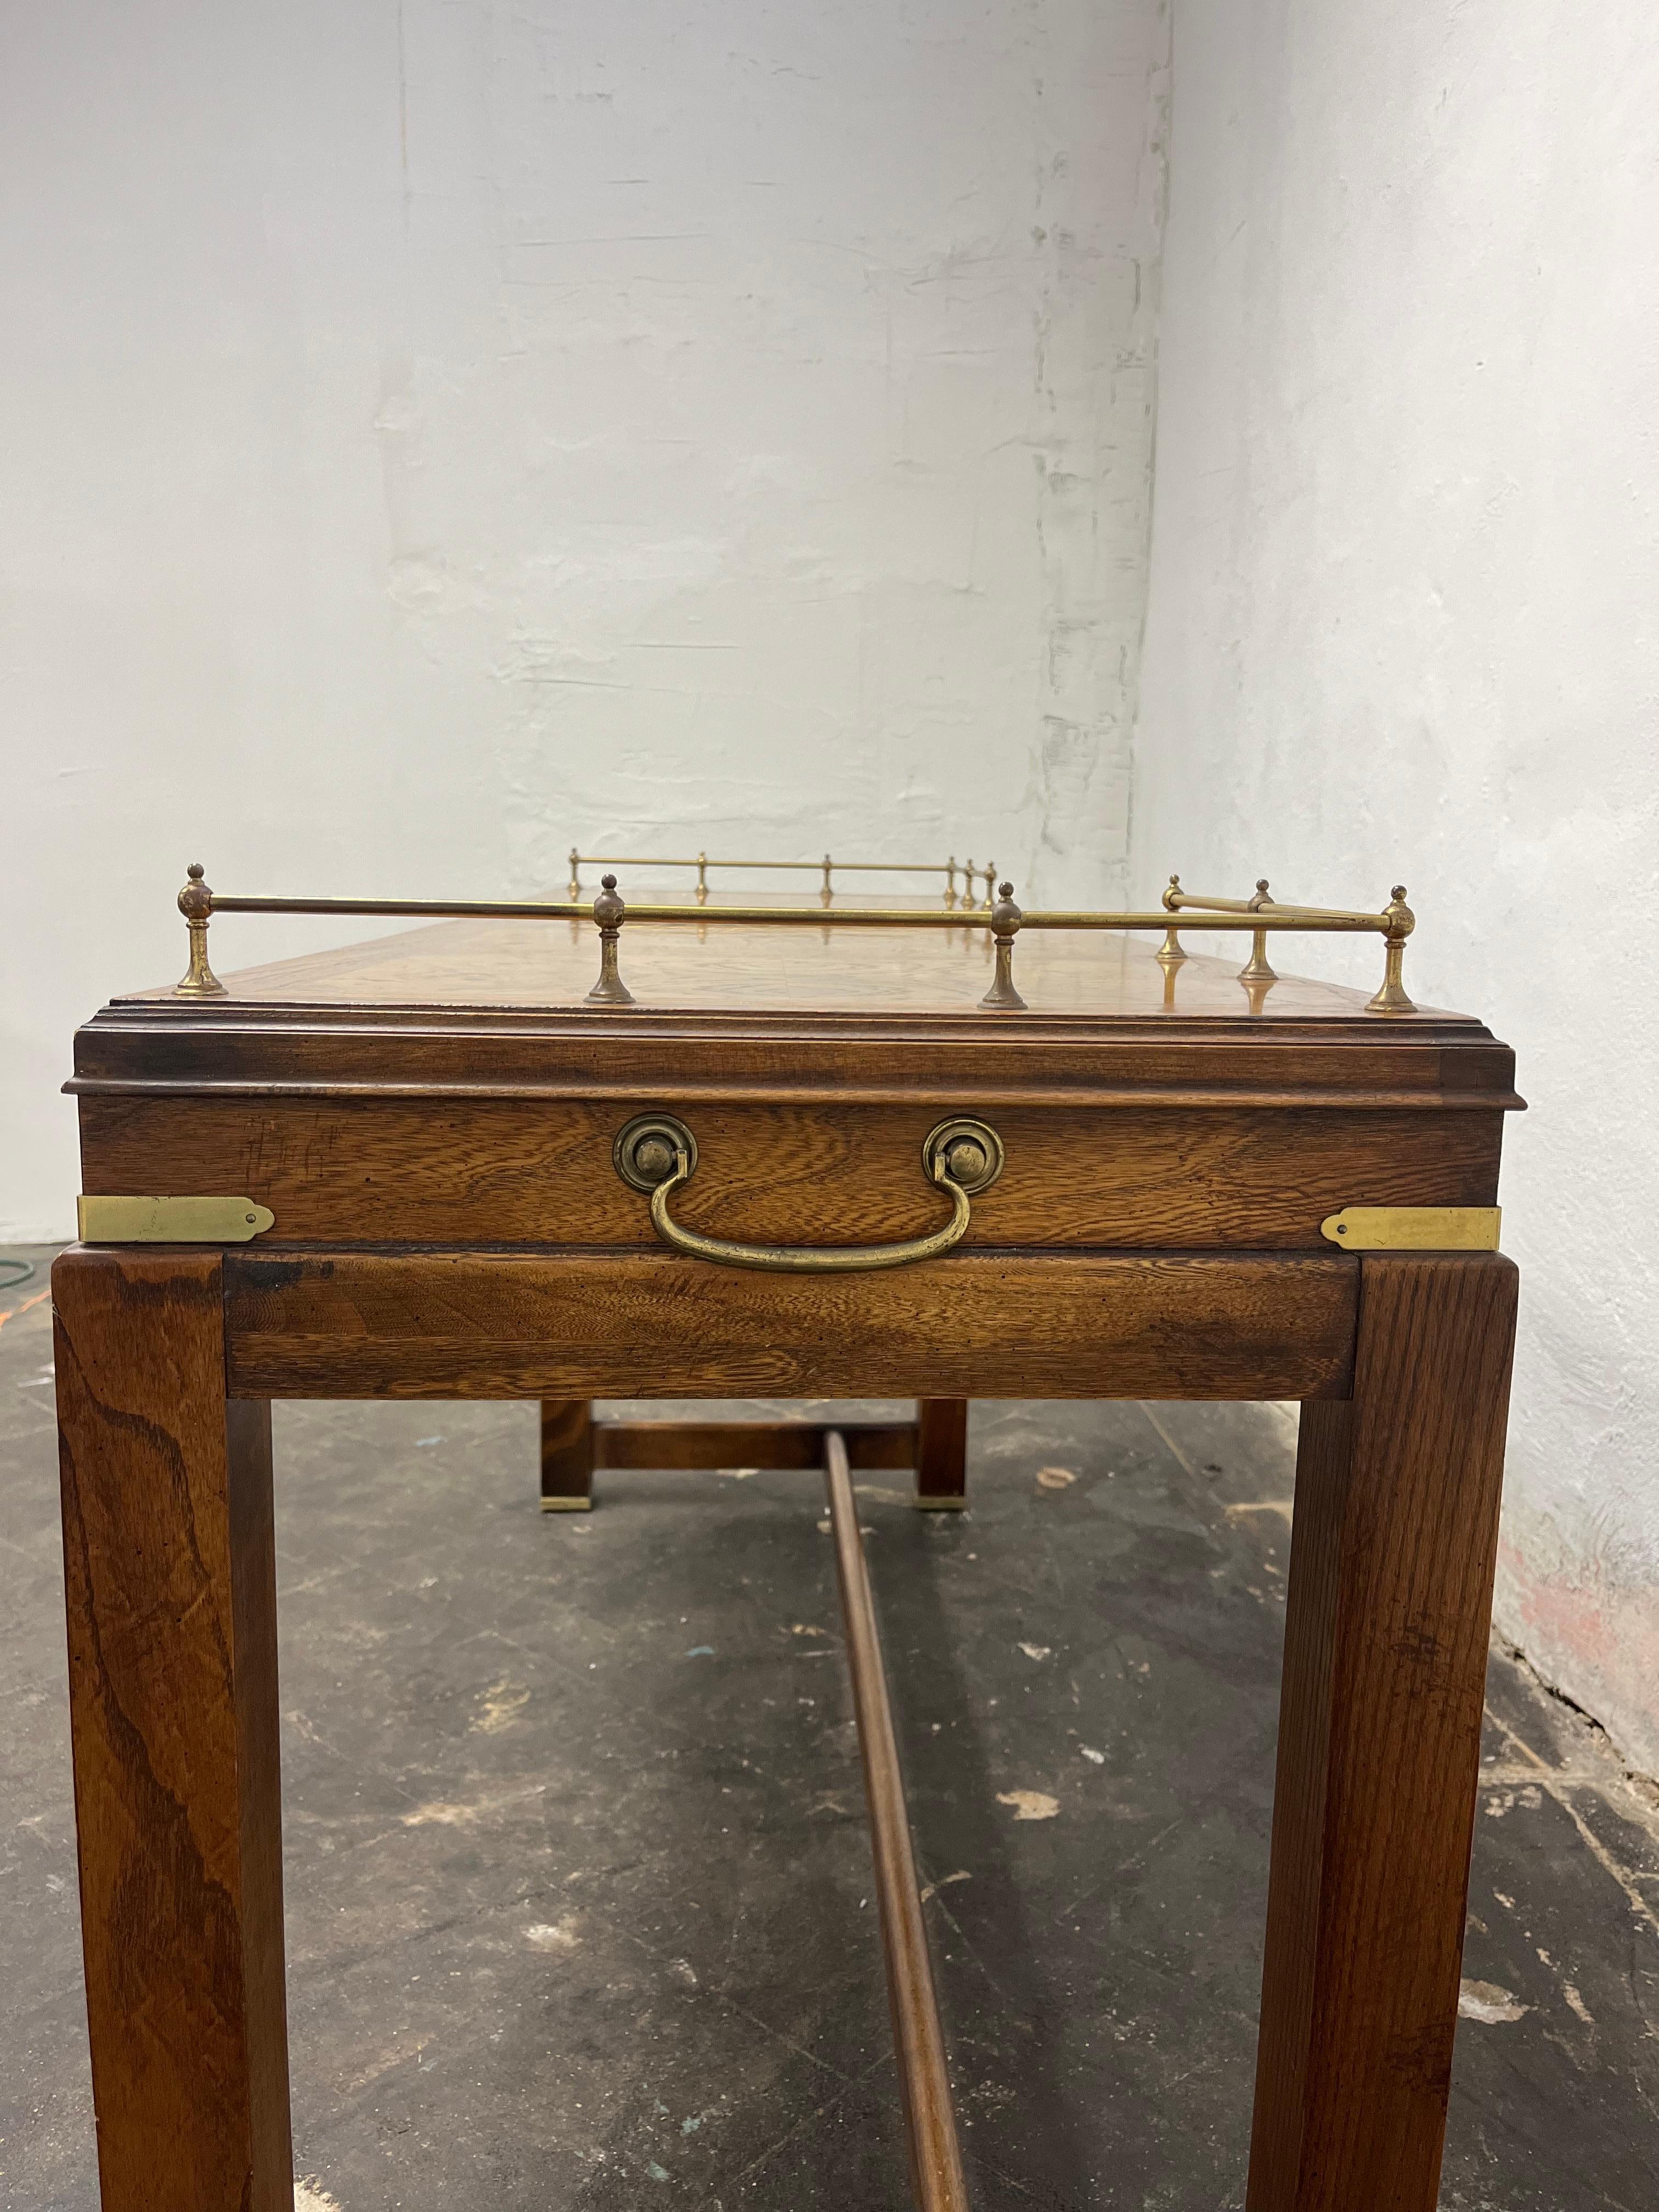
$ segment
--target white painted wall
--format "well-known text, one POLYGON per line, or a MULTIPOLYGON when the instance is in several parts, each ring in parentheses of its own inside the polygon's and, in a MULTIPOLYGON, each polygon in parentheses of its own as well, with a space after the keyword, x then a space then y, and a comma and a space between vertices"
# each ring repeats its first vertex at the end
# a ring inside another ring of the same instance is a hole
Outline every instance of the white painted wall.
MULTIPOLYGON (((1420 921, 1406 965, 1414 995, 1481 1013, 1516 1049, 1530 1112, 1509 1125, 1504 1243, 1524 1272, 1499 1603, 1504 1630, 1648 1771, 1659 1771, 1659 1036, 1650 918, 1659 889, 1659 58, 1646 0, 1175 0, 1170 206, 1165 241, 1153 555, 1137 758, 1133 866, 1142 881, 1175 867, 1203 889, 1268 876, 1283 896, 1376 902, 1403 878, 1420 921)), ((1370 982, 1376 952, 1331 945, 1320 970, 1370 982)))
MULTIPOLYGON (((71 1027, 113 990, 168 979, 183 963, 173 891, 195 856, 222 889, 522 895, 558 885, 569 844, 998 859, 1028 895, 1087 899, 1121 892, 1145 559, 1165 21, 1155 0, 856 0, 830 9, 727 0, 250 5, 244 0, 9 9, 1 33, 0 730, 7 808, 0 1237, 68 1234, 77 1180, 64 1075, 71 1027)), ((228 967, 317 942, 316 928, 223 921, 214 936, 228 967)))

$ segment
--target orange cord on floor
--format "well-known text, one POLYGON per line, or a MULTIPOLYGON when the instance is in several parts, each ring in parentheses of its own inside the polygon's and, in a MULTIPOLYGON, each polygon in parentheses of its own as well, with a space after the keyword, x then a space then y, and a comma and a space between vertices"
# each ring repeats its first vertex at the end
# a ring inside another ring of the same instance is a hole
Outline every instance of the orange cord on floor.
POLYGON ((0 1328, 15 1317, 18 1317, 51 1297, 51 1291, 47 1289, 35 1294, 15 1308, 0 1313, 0 1328))

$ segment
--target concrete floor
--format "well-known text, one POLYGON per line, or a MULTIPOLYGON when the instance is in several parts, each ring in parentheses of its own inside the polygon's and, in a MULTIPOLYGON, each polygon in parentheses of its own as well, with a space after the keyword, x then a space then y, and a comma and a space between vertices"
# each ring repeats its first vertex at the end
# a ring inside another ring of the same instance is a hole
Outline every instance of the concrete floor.
MULTIPOLYGON (((908 2197, 829 1537, 812 1477, 612 1474, 592 1516, 540 1515, 530 1407, 280 1406, 276 1413, 290 2009, 300 2203, 355 2212, 611 2212, 663 2203, 722 2212, 901 2211, 908 2197)), ((969 1514, 918 1516, 891 1477, 862 1492, 977 2212, 1090 2206, 1222 2208, 1243 2204, 1294 1430, 1279 1408, 995 1404, 974 1410, 969 1514)), ((1496 1652, 1443 2205, 1460 2212, 1647 2212, 1659 2196, 1659 1818, 1593 1729, 1496 1652)), ((42 1280, 0 1297, 0 2205, 89 2212, 97 2199, 78 1953, 47 1316, 42 1280)))

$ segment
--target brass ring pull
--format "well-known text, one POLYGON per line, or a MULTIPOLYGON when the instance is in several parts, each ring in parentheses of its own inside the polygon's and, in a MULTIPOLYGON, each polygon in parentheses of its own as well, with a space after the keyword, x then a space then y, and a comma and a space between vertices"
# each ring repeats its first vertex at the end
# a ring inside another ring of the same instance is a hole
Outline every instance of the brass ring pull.
POLYGON ((805 1273, 862 1271, 904 1265, 939 1256, 958 1244, 969 1225, 971 1197, 993 1185, 1002 1171, 1004 1155, 1001 1141, 988 1124, 965 1117, 953 1117, 937 1124, 922 1144, 922 1164, 930 1182, 950 1194, 953 1211, 949 1223, 923 1236, 896 1243, 824 1247, 745 1244, 706 1237, 672 1220, 668 1200, 695 1171, 698 1150, 687 1125, 665 1114, 637 1116, 619 1133, 613 1148, 613 1160, 624 1182, 649 1194, 651 1220, 661 1240, 680 1252, 713 1263, 772 1271, 805 1273))

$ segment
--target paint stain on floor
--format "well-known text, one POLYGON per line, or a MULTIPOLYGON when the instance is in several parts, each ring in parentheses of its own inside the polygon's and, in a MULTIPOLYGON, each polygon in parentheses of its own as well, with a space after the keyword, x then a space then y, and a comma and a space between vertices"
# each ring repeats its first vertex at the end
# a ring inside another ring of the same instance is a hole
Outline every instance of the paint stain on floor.
POLYGON ((481 1697, 479 1711, 472 1723, 474 1729, 485 1734, 497 1734, 513 1725, 530 1701, 531 1692, 528 1688, 503 1679, 492 1685, 481 1697))
POLYGON ((1459 2017, 1488 2025, 1513 2022, 1523 2018, 1530 2008, 1517 1999, 1515 1993, 1490 1982, 1464 1979, 1460 1983, 1459 2017))
POLYGON ((997 1794, 997 1802, 1013 1808, 1016 1820, 1021 1821, 1045 1820, 1055 1817, 1060 1810, 1059 1801, 1049 1794, 1030 1790, 1015 1790, 997 1794))

